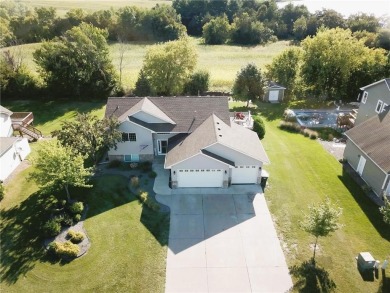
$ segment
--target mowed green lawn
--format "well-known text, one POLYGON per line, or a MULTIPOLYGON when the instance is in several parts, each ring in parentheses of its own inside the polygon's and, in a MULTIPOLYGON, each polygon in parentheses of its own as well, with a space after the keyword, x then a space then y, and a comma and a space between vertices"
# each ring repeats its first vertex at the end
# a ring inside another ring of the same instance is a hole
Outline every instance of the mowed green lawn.
MULTIPOLYGON (((265 65, 271 63, 273 58, 289 46, 289 41, 281 41, 263 46, 256 46, 252 47, 228 45, 203 45, 201 38, 191 38, 197 49, 198 57, 197 69, 206 70, 210 72, 210 89, 216 91, 230 91, 233 85, 235 77, 240 69, 250 63, 254 63, 264 71, 265 65)), ((110 44, 111 57, 114 65, 119 73, 120 56, 120 52, 124 51, 123 58, 122 82, 126 90, 134 87, 147 50, 151 43, 134 42, 136 43, 127 43, 122 46, 117 43, 110 44)), ((10 50, 16 53, 24 56, 23 61, 32 71, 36 73, 37 68, 32 56, 33 52, 40 47, 40 43, 35 44, 30 44, 0 49, 3 50, 10 50)))
MULTIPOLYGON (((265 194, 271 213, 276 221, 278 230, 282 240, 289 266, 300 265, 311 258, 313 253, 309 245, 314 242, 314 238, 299 228, 299 222, 303 217, 309 204, 318 203, 328 196, 334 202, 344 209, 340 221, 345 227, 328 237, 319 239, 320 249, 316 257, 318 266, 322 268, 329 273, 329 278, 334 281, 338 292, 384 292, 381 273, 379 271, 379 278, 370 282, 364 281, 356 268, 356 262, 355 258, 359 252, 368 251, 377 259, 381 261, 390 258, 390 228, 384 224, 377 206, 367 199, 362 191, 352 180, 348 175, 343 174, 341 164, 332 156, 316 141, 311 140, 301 135, 280 130, 278 127, 280 120, 276 117, 280 117, 284 106, 267 104, 260 104, 259 107, 266 124, 266 136, 262 142, 272 163, 264 168, 270 173, 269 183, 265 194)), ((298 286, 300 292, 326 292, 315 288, 313 280, 302 278, 308 282, 302 286, 298 286)), ((301 278, 295 278, 294 283, 298 282, 301 278)), ((386 280, 390 284, 389 273, 386 280)), ((317 279, 317 286, 322 283, 317 279)))
POLYGON ((39 233, 41 223, 40 219, 48 216, 48 212, 45 208, 46 195, 40 194, 35 184, 24 180, 32 168, 29 168, 17 176, 7 188, 6 196, 1 205, 1 277, 0 292, 163 292, 165 281, 165 264, 169 224, 169 214, 156 213, 144 208, 129 192, 127 188, 128 181, 125 177, 108 175, 97 179, 93 190, 73 192, 73 196, 88 203, 89 209, 84 225, 92 244, 87 254, 69 263, 54 261, 46 256, 39 233))

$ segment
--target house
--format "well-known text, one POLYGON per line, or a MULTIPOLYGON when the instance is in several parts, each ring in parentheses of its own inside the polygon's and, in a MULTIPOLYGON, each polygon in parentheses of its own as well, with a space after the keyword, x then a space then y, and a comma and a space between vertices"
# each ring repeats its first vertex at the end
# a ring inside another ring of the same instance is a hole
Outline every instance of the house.
POLYGON ((183 187, 226 187, 232 184, 260 184, 262 166, 269 161, 264 149, 256 133, 231 121, 228 105, 228 97, 136 97, 108 98, 105 117, 117 116, 120 123, 119 129, 122 133, 122 142, 118 143, 117 147, 109 150, 108 154, 109 160, 118 160, 127 162, 150 161, 157 157, 164 159, 164 168, 170 170, 172 188, 183 187))
POLYGON ((345 132, 347 139, 346 147, 344 153, 344 158, 347 162, 373 190, 380 198, 384 193, 390 196, 390 106, 390 79, 384 79, 369 85, 361 88, 361 101, 356 120, 355 127, 345 132))
POLYGON ((13 136, 13 129, 11 117, 14 113, 0 105, 0 167, 0 181, 4 181, 15 169, 26 157, 30 153, 30 149, 27 138, 13 136))
POLYGON ((390 105, 390 77, 371 84, 364 87, 360 88, 361 92, 359 94, 358 98, 360 101, 360 105, 358 110, 358 114, 355 121, 356 126, 372 117, 377 115, 383 111, 385 111, 386 106, 390 105))
POLYGON ((284 92, 286 89, 286 88, 272 81, 270 81, 267 86, 263 100, 266 102, 277 103, 283 101, 284 97, 284 92))

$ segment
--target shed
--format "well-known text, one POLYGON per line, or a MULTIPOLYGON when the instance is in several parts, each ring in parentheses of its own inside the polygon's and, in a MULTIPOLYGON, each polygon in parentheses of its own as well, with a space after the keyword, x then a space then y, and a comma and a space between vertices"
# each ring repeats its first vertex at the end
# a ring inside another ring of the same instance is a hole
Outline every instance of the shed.
POLYGON ((265 92, 264 99, 263 99, 265 102, 278 103, 284 100, 284 92, 286 88, 276 83, 277 82, 270 81, 268 84, 268 85, 265 92))

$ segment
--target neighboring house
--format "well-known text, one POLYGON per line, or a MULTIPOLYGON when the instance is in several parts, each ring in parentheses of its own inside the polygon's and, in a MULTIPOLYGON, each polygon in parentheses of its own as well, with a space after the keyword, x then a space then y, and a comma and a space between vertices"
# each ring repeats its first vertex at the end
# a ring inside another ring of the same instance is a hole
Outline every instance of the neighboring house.
POLYGON ((263 99, 265 102, 278 103, 284 100, 284 92, 286 88, 272 81, 270 81, 266 89, 265 94, 263 99))
POLYGON ((357 117, 355 121, 356 126, 372 117, 377 115, 385 110, 386 106, 390 105, 390 77, 371 84, 364 87, 360 88, 361 91, 358 98, 360 100, 360 104, 357 117))
POLYGON ((160 97, 134 98, 124 97, 122 98, 108 98, 105 117, 115 116, 119 119, 123 142, 118 143, 117 148, 109 150, 108 154, 110 161, 115 159, 127 162, 150 161, 157 157, 164 157, 164 168, 170 170, 172 188, 183 187, 226 187, 232 184, 260 184, 263 163, 270 162, 256 133, 246 128, 231 122, 227 97, 160 97))
POLYGON ((390 112, 390 79, 384 79, 369 85, 361 88, 362 91, 360 95, 361 101, 354 127, 346 132, 347 142, 344 153, 344 157, 348 163, 372 189, 381 198, 384 192, 390 196, 390 112))
POLYGON ((0 167, 0 181, 4 181, 26 157, 30 153, 30 149, 27 138, 13 136, 13 129, 11 116, 14 114, 12 112, 0 105, 0 167))

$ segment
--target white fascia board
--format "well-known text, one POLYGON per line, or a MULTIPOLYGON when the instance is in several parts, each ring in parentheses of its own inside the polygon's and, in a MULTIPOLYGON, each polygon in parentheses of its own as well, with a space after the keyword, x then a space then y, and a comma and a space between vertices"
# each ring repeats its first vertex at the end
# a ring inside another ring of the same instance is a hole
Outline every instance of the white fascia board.
POLYGON ((390 91, 389 85, 387 83, 385 79, 381 79, 383 80, 380 80, 371 84, 368 85, 360 88, 362 90, 364 90, 368 88, 383 82, 385 82, 385 84, 386 84, 389 91, 390 91))

